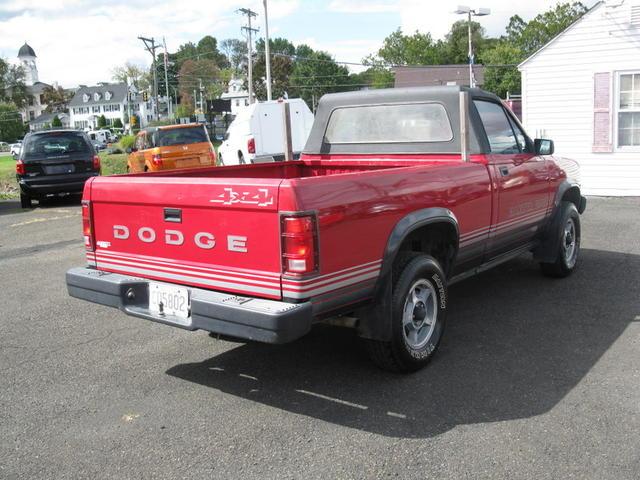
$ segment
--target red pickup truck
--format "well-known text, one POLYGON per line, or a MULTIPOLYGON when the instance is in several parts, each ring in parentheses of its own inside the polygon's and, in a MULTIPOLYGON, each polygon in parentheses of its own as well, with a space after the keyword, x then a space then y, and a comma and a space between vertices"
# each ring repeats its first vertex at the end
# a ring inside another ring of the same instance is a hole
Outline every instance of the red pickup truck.
POLYGON ((272 343, 285 343, 305 335, 316 322, 341 320, 356 327, 377 365, 395 371, 413 371, 425 365, 433 355, 443 335, 448 304, 447 287, 453 283, 530 251, 546 274, 562 278, 575 269, 580 247, 580 215, 587 204, 572 173, 576 163, 554 158, 552 140, 531 140, 513 115, 496 96, 476 89, 440 87, 380 90, 326 95, 321 100, 308 142, 299 161, 93 178, 86 183, 82 205, 87 266, 66 272, 68 291, 72 296, 119 309, 134 316, 190 330, 204 330, 225 336, 272 343))

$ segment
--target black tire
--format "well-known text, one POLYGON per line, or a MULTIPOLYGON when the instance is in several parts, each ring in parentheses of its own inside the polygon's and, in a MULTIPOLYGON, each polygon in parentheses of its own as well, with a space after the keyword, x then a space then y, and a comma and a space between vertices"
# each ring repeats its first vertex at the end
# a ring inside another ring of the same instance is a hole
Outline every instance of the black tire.
POLYGON ((436 352, 443 334, 446 321, 447 295, 446 277, 437 260, 430 256, 417 253, 400 254, 396 261, 392 275, 393 279, 391 315, 392 336, 390 341, 366 340, 366 345, 370 358, 376 365, 385 370, 404 373, 416 371, 426 366, 436 352), (409 297, 420 290, 427 294, 427 301, 414 303, 409 297), (410 314, 413 319, 406 322, 410 314), (428 318, 432 319, 431 323, 426 322, 428 318), (423 334, 425 338, 418 342, 423 334), (420 318, 424 312, 424 318, 420 318), (428 329, 427 333, 422 329, 428 329))
POLYGON ((576 269, 580 250, 581 229, 580 222, 580 216, 574 204, 570 202, 563 201, 560 206, 558 227, 549 234, 557 236, 558 246, 558 250, 555 261, 550 263, 540 263, 541 270, 544 275, 556 278, 563 278, 568 276, 576 269))
POLYGON ((242 152, 238 152, 238 156, 239 164, 244 165, 245 163, 244 157, 242 152))
POLYGON ((224 166, 224 164, 223 160, 222 155, 218 154, 217 160, 218 164, 218 166, 224 166))
POLYGON ((21 192, 20 197, 21 208, 26 209, 31 209, 32 207, 32 201, 31 197, 21 192))

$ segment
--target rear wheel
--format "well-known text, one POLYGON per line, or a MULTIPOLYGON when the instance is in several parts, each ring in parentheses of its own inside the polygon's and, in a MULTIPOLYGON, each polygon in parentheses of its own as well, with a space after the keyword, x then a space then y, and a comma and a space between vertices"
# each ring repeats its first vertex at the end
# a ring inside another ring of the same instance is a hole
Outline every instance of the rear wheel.
POLYGON ((430 360, 437 349, 444 331, 446 312, 446 280, 440 264, 432 257, 424 254, 408 253, 398 258, 394 268, 392 298, 392 336, 390 341, 367 340, 367 348, 372 361, 385 370, 400 372, 412 372, 424 367, 430 360))
POLYGON ((581 229, 580 226, 580 216, 574 204, 566 201, 561 204, 559 227, 554 231, 549 234, 559 236, 559 247, 555 261, 550 263, 541 263, 541 269, 544 275, 559 278, 568 277, 575 269, 577 264, 580 248, 581 229))
POLYGON ((31 197, 21 192, 20 196, 21 208, 25 209, 29 209, 32 208, 32 201, 31 197))
POLYGON ((242 152, 238 152, 238 156, 239 164, 245 164, 245 160, 242 152))

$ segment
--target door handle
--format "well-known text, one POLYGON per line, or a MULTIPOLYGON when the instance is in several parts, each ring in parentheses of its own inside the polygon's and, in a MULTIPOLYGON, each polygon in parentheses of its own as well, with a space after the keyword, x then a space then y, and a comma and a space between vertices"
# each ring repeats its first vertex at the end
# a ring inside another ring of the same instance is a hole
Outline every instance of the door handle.
POLYGON ((501 166, 500 165, 499 170, 502 176, 508 176, 509 174, 509 170, 507 166, 501 166))

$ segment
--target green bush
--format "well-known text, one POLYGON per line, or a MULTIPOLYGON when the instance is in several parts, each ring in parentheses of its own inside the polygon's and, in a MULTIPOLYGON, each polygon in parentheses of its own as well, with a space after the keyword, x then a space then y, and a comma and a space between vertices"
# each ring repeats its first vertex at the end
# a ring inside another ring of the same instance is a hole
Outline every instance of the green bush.
POLYGON ((122 121, 118 118, 117 118, 113 121, 113 125, 111 125, 115 128, 123 128, 123 126, 122 121))
POLYGON ((122 137, 121 137, 118 143, 118 147, 124 151, 128 148, 132 148, 135 142, 135 138, 137 138, 133 135, 126 135, 122 137))

